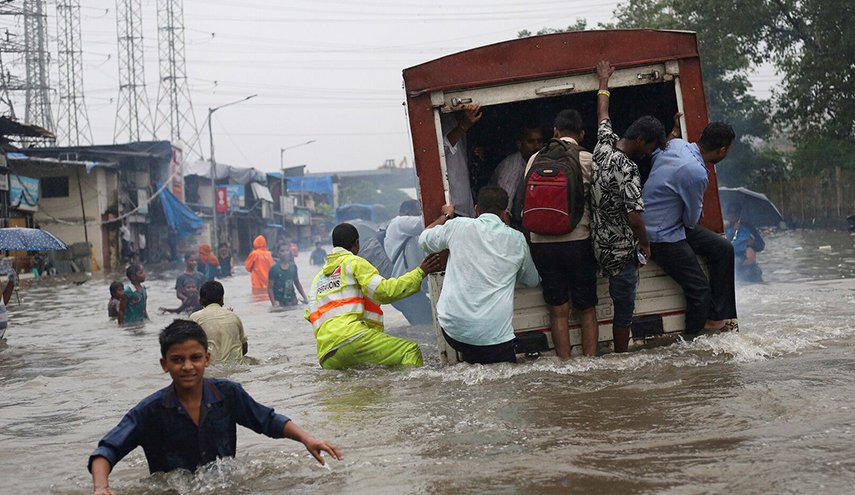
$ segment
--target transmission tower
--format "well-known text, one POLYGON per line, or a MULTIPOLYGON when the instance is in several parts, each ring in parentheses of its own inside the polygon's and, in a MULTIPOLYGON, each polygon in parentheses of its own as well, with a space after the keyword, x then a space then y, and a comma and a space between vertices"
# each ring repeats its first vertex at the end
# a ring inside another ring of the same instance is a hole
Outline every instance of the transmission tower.
POLYGON ((80 13, 80 0, 56 0, 58 35, 57 41, 59 78, 59 104, 57 123, 57 139, 59 143, 75 146, 83 144, 93 144, 92 136, 83 90, 83 76, 80 13))
POLYGON ((119 79, 119 94, 114 132, 114 142, 121 140, 138 141, 142 138, 149 138, 153 136, 152 119, 145 88, 141 0, 116 0, 117 16, 119 79))
POLYGON ((50 106, 49 67, 50 60, 47 48, 47 18, 44 0, 23 0, 24 36, 25 63, 26 71, 25 112, 25 123, 35 125, 51 131, 55 129, 50 106))
POLYGON ((198 130, 191 100, 186 74, 183 11, 183 0, 157 0, 158 18, 158 40, 160 79, 157 103, 157 117, 155 123, 155 134, 160 135, 168 130, 170 140, 176 144, 189 144, 201 157, 201 148, 198 143, 198 130))

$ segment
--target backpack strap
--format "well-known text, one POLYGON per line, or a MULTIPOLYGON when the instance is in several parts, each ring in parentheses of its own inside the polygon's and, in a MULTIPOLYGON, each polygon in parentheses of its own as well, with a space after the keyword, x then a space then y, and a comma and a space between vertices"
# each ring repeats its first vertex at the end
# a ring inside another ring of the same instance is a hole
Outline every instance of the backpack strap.
MULTIPOLYGON (((391 258, 391 263, 392 261, 393 267, 396 263, 396 260, 402 255, 408 244, 414 237, 407 237, 405 241, 400 245, 391 258)), ((408 269, 410 267, 405 267, 408 269)))

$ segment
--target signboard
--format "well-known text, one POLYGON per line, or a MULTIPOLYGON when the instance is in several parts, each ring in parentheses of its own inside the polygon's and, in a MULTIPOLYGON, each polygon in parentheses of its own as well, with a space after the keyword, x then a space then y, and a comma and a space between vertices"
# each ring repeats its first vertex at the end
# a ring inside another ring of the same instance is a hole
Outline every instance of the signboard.
POLYGON ((225 213, 229 211, 229 200, 228 189, 225 187, 218 187, 216 191, 216 213, 225 213))
POLYGON ((228 201, 230 208, 234 209, 241 208, 245 208, 245 186, 238 184, 231 184, 224 186, 228 192, 228 201))
POLYGON ((171 192, 181 203, 185 203, 184 179, 182 167, 183 159, 183 152, 179 147, 172 146, 172 152, 169 170, 172 177, 171 186, 171 192))
POLYGON ((9 201, 11 207, 19 210, 34 211, 38 211, 39 191, 39 180, 34 178, 25 177, 17 175, 10 175, 9 201))

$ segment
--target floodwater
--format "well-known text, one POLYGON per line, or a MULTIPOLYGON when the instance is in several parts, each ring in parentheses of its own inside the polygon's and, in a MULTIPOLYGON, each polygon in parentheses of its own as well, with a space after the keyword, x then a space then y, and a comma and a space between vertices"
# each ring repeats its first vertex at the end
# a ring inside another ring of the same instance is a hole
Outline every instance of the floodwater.
MULTIPOLYGON (((612 493, 616 494, 789 493, 850 493, 855 482, 855 310, 855 236, 840 232, 799 231, 770 234, 761 261, 770 284, 738 287, 741 331, 629 354, 559 362, 546 358, 520 365, 440 367, 430 330, 402 328, 403 318, 390 307, 387 318, 393 331, 423 342, 427 365, 421 369, 322 371, 316 363, 313 335, 300 310, 273 314, 268 303, 253 301, 245 273, 226 281, 226 302, 243 318, 255 364, 230 369, 210 368, 208 374, 237 380, 259 400, 292 417, 303 428, 338 445, 346 458, 322 468, 294 441, 268 439, 241 428, 236 458, 217 462, 193 475, 183 472, 149 477, 142 450, 135 450, 113 470, 111 485, 120 494, 189 493, 507 494, 612 493)), ((107 281, 92 280, 80 286, 33 285, 22 292, 23 304, 12 303, 10 327, 0 349, 0 493, 91 494, 91 480, 84 465, 97 442, 138 400, 169 383, 158 364, 157 332, 171 320, 156 313, 158 305, 176 306, 172 274, 148 276, 151 322, 139 330, 118 329, 106 319, 107 281)), ((312 275, 305 252, 298 260, 305 286, 312 275)))

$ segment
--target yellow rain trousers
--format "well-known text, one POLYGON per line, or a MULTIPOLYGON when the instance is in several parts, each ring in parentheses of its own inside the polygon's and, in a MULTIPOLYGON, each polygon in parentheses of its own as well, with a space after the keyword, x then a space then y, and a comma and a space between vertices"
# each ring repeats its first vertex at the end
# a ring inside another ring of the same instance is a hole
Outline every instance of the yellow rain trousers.
POLYGON ((425 274, 420 267, 397 278, 384 279, 368 261, 338 246, 328 255, 326 263, 314 279, 309 290, 309 306, 304 317, 312 324, 316 338, 319 362, 324 369, 343 369, 364 364, 421 366, 423 362, 420 349, 415 342, 386 335, 383 330, 383 314, 380 304, 386 304, 409 296, 419 291, 425 274))

